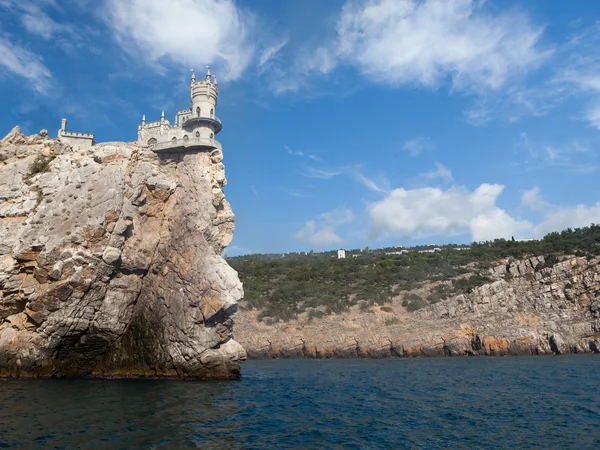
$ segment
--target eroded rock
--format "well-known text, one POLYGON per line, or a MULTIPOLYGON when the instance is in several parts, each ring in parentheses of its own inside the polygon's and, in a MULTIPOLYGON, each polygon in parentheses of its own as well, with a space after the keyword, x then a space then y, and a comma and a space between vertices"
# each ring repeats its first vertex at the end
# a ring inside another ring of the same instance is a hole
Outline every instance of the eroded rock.
POLYGON ((0 143, 0 231, 4 239, 0 243, 0 375, 25 377, 87 375, 118 377, 165 377, 223 379, 238 376, 240 361, 246 358, 243 348, 232 338, 233 316, 243 292, 238 276, 220 256, 222 249, 232 240, 233 214, 221 190, 225 182, 221 153, 217 159, 204 152, 158 155, 134 144, 110 143, 96 145, 90 150, 80 150, 48 138, 45 130, 31 137, 24 136, 16 126, 0 143), (39 154, 48 159, 47 167, 34 172, 30 166, 39 154))

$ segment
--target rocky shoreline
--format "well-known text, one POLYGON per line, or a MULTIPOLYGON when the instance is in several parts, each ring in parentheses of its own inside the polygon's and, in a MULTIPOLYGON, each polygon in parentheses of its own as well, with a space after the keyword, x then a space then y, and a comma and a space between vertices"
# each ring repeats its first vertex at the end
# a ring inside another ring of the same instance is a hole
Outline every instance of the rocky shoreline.
POLYGON ((600 259, 570 256, 565 255, 560 262, 550 263, 542 256, 528 258, 521 261, 505 261, 489 270, 489 276, 494 281, 473 289, 470 293, 457 295, 414 312, 409 312, 401 305, 402 297, 394 298, 387 307, 373 307, 370 312, 353 311, 321 318, 299 320, 269 325, 257 320, 257 311, 241 310, 237 317, 236 336, 247 351, 249 359, 294 358, 378 358, 401 357, 488 356, 507 356, 600 353, 600 259))

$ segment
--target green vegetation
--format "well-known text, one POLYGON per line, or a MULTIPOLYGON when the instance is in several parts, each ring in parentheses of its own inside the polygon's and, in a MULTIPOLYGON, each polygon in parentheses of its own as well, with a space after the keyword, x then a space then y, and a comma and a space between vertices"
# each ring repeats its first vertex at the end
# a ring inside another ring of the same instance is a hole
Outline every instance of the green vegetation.
POLYGON ((41 173, 48 172, 50 169, 50 164, 54 157, 46 157, 42 154, 38 154, 33 162, 29 167, 29 175, 32 176, 36 174, 41 173))
POLYGON ((328 314, 346 312, 351 306, 358 305, 361 310, 369 311, 373 305, 386 305, 393 296, 402 295, 402 305, 409 311, 414 311, 459 293, 466 293, 490 281, 486 271, 503 258, 522 259, 526 257, 544 255, 548 267, 556 263, 561 255, 593 256, 600 254, 600 224, 587 227, 567 230, 548 234, 542 240, 520 241, 499 239, 492 242, 474 243, 467 250, 456 250, 461 246, 451 245, 442 247, 440 252, 419 253, 429 247, 416 247, 407 253, 399 254, 400 248, 389 248, 377 250, 349 250, 346 259, 337 259, 334 252, 278 255, 259 254, 228 258, 229 264, 238 271, 244 285, 245 295, 243 308, 260 310, 259 319, 270 323, 290 320, 307 310, 310 320, 328 314), (411 291, 432 282, 437 283, 424 299, 411 291))

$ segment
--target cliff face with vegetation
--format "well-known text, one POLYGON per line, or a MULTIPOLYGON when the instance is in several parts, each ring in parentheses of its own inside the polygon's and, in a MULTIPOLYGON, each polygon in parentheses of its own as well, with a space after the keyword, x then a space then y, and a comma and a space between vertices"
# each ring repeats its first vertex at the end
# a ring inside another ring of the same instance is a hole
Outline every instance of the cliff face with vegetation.
POLYGON ((221 151, 160 155, 131 143, 104 143, 83 151, 48 138, 45 131, 27 138, 16 127, 0 143, 0 349, 0 376, 23 377, 91 375, 111 377, 166 377, 220 379, 236 377, 245 352, 232 337, 233 315, 244 292, 237 275, 219 255, 232 238, 233 215, 221 189, 225 182, 221 151))
POLYGON ((586 228, 550 234, 540 241, 526 242, 498 241, 471 246, 470 250, 457 250, 450 247, 434 253, 409 252, 405 254, 389 251, 354 252, 357 256, 342 261, 326 255, 289 255, 275 259, 264 256, 233 257, 230 262, 239 272, 247 293, 236 326, 236 335, 252 358, 302 357, 316 358, 339 357, 359 357, 559 354, 564 353, 599 353, 600 346, 600 225, 586 228))

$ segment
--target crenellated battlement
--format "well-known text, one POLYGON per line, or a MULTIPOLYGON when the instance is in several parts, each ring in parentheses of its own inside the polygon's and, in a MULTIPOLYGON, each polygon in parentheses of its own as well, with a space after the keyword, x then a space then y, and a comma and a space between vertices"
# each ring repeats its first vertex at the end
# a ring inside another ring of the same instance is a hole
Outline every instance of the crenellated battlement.
POLYGON ((68 137, 74 137, 85 138, 94 139, 95 137, 93 133, 76 132, 68 131, 61 131, 61 136, 68 137))
POLYGON ((83 148, 91 148, 95 143, 95 135, 92 133, 69 131, 66 131, 67 119, 63 118, 61 122, 61 127, 58 131, 58 139, 62 142, 66 143, 74 147, 83 148))

